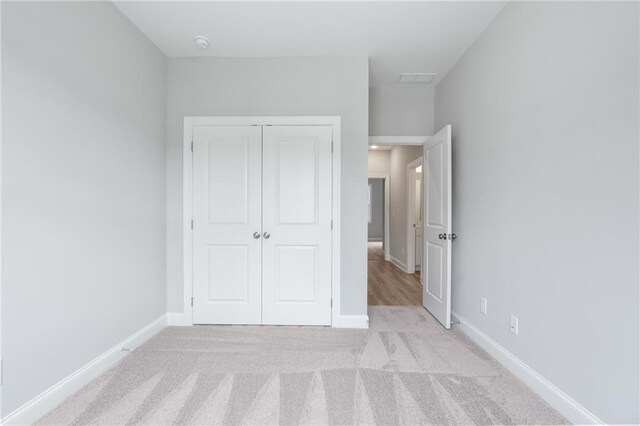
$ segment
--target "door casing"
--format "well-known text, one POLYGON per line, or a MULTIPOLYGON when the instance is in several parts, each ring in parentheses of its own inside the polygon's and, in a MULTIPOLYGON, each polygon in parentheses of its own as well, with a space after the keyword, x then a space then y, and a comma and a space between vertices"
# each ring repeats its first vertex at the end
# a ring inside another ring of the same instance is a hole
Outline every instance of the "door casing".
POLYGON ((407 214, 406 247, 407 258, 406 265, 406 272, 411 274, 415 273, 416 268, 415 255, 416 257, 415 234, 414 220, 416 203, 415 184, 414 185, 416 172, 415 171, 417 167, 423 165, 423 156, 420 156, 419 158, 406 165, 407 199, 407 214))
POLYGON ((332 327, 340 327, 341 314, 340 309, 341 284, 340 279, 340 221, 340 204, 341 188, 340 183, 341 147, 341 116, 278 116, 222 117, 191 116, 184 118, 183 138, 183 314, 181 325, 193 325, 193 238, 192 229, 193 207, 193 155, 192 151, 193 131, 193 126, 268 126, 272 125, 285 126, 331 126, 333 139, 332 152, 332 215, 331 280, 332 302, 331 323, 332 327))

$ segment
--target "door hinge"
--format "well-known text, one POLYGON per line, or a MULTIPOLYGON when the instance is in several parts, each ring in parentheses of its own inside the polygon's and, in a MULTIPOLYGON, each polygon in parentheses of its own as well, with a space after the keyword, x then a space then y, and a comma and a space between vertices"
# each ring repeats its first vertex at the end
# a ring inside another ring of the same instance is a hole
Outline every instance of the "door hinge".
POLYGON ((191 141, 191 145, 190 147, 192 154, 194 151, 194 143, 195 142, 191 141))
POLYGON ((333 230, 333 220, 331 220, 331 230, 333 230))
POLYGON ((333 307, 333 300, 331 297, 330 302, 330 307, 333 307))
POLYGON ((194 228, 194 223, 193 219, 191 219, 190 224, 192 231, 194 228))
POLYGON ((194 299, 195 298, 191 297, 191 305, 193 308, 194 304, 194 299))
POLYGON ((331 144, 331 152, 333 155, 334 149, 334 143, 332 139, 331 144))

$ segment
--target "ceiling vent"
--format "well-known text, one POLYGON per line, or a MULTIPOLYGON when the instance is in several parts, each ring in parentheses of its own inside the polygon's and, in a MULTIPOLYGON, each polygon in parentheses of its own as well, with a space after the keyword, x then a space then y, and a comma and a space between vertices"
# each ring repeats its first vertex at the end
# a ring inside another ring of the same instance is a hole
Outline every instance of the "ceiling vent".
POLYGON ((399 80, 402 83, 431 83, 435 78, 437 74, 435 73, 401 73, 399 80))

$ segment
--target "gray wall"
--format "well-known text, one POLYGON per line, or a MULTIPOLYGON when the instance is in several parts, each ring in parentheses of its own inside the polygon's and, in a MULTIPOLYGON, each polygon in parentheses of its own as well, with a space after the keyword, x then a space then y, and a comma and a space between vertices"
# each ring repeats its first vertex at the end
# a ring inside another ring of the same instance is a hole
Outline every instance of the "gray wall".
POLYGON ((165 179, 166 59, 110 2, 46 3, 2 2, 2 264, 3 414, 9 413, 166 312, 165 245, 165 179))
POLYGON ((405 266, 407 262, 407 255, 406 251, 407 241, 408 192, 407 173, 407 165, 423 155, 423 146, 397 146, 392 149, 390 155, 390 217, 390 256, 394 258, 405 266))
POLYGON ((195 115, 233 116, 270 115, 342 116, 342 217, 341 267, 342 295, 342 314, 366 314, 366 262, 367 197, 368 61, 367 57, 345 57, 335 58, 310 57, 306 58, 181 58, 169 60, 168 80, 167 165, 167 226, 168 299, 169 311, 182 312, 182 247, 182 175, 183 117, 195 115))
POLYGON ((375 87, 369 89, 369 136, 402 136, 433 135, 434 105, 434 87, 419 85, 375 87))
POLYGON ((453 245, 453 309, 607 423, 639 423, 639 341, 638 208, 639 180, 639 44, 638 3, 515 3, 508 5, 436 88, 436 127, 453 124, 453 230, 460 236, 453 245), (509 333, 509 314, 520 317, 520 336, 509 333), (484 317, 479 311, 480 296, 488 297, 488 314, 484 317))
POLYGON ((371 220, 368 225, 368 241, 383 241, 384 233, 384 179, 371 178, 368 180, 371 187, 371 220))

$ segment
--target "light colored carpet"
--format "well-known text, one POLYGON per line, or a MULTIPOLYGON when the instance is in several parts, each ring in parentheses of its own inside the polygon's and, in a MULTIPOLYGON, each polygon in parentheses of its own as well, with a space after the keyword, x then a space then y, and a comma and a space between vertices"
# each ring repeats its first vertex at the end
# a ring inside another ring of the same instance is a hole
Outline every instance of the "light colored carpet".
POLYGON ((151 340, 129 355, 117 366, 84 388, 40 420, 38 424, 304 424, 559 424, 567 421, 462 334, 445 330, 421 307, 371 307, 369 311, 371 326, 370 330, 344 330, 328 328, 225 326, 168 327, 151 340))

